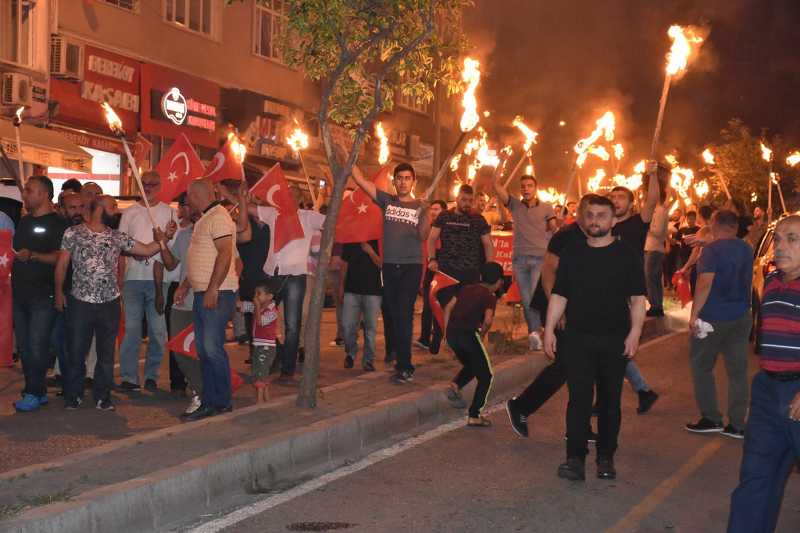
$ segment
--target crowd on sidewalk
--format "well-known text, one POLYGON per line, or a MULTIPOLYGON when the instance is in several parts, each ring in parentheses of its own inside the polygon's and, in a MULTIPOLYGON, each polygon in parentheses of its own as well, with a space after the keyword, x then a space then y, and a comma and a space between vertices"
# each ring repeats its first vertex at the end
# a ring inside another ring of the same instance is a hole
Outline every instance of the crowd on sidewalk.
MULTIPOLYGON (((794 460, 800 457, 800 345, 797 341, 800 262, 800 216, 785 217, 774 232, 776 270, 767 278, 761 313, 761 371, 755 379, 748 418, 747 354, 751 324, 752 245, 766 229, 762 213, 749 218, 742 204, 732 201, 717 210, 708 205, 675 211, 667 183, 668 169, 652 162, 640 193, 616 186, 608 195, 586 194, 576 203, 555 207, 539 199, 536 178, 526 174, 519 179, 520 196, 513 196, 496 175, 493 208, 484 194, 462 185, 453 204, 415 198, 416 172, 410 164, 397 164, 392 173, 393 192, 384 191, 355 167, 352 180, 382 211, 382 239, 336 244, 331 265, 338 332, 332 344, 344 346, 343 366, 351 370, 359 356, 358 333, 363 330, 361 369, 375 372, 378 313, 382 314, 386 365, 394 364, 391 382, 401 386, 414 380, 413 345, 438 355, 443 338, 462 366, 446 391, 454 408, 468 407, 461 391, 473 378, 477 383, 466 419, 470 428, 492 425, 483 415, 494 375, 484 340, 493 320, 497 302, 512 281, 494 259, 492 227, 513 229, 513 279, 519 291, 531 351, 543 350, 552 361, 525 390, 506 404, 512 427, 519 436, 528 437, 528 418, 566 383, 568 387, 566 458, 557 475, 572 480, 584 480, 587 443, 596 442, 597 477, 613 480, 621 419, 620 400, 625 377, 638 395, 638 414, 650 412, 659 397, 647 383, 634 359, 645 319, 664 316, 664 287, 685 278, 692 286, 690 365, 700 419, 685 426, 688 431, 746 439, 741 484, 734 494, 731 531, 769 530, 776 520, 782 485, 794 460), (726 425, 718 404, 713 370, 719 353, 724 357, 729 385, 726 425), (415 302, 423 297, 420 337, 413 339, 415 302), (597 434, 591 429, 592 414, 598 417, 597 434), (764 529, 744 527, 759 522, 764 529)), ((244 180, 193 180, 177 202, 177 209, 158 200, 162 176, 152 170, 141 176, 145 198, 123 210, 94 183, 67 182, 55 205, 53 184, 46 176, 29 176, 22 192, 26 213, 14 228, 12 281, 14 332, 26 382, 16 410, 31 412, 48 403, 46 376, 54 362, 59 370, 65 409, 81 409, 89 376, 94 407, 113 411, 112 389, 135 394, 142 386, 154 391, 168 342, 192 327, 197 356, 169 350, 170 389, 192 396, 182 419, 197 420, 232 410, 232 376, 226 347, 226 327, 236 314, 243 320, 257 402, 268 400, 273 368, 280 371, 274 381, 291 385, 295 380, 325 214, 323 208, 297 210, 298 232, 288 240, 283 212, 248 193, 244 180), (142 374, 139 363, 144 322, 148 341, 142 374), (121 380, 115 385, 114 360, 118 348, 121 380)))

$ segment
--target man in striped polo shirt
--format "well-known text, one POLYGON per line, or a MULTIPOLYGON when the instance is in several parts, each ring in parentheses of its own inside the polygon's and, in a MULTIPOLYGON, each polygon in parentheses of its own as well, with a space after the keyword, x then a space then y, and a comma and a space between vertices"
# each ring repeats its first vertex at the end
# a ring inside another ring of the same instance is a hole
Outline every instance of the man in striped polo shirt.
POLYGON ((728 532, 765 533, 775 531, 786 482, 791 469, 800 458, 800 216, 792 215, 780 221, 776 227, 774 239, 774 258, 778 270, 766 278, 761 308, 762 323, 760 331, 760 371, 752 382, 750 410, 746 430, 739 485, 732 495, 728 532))

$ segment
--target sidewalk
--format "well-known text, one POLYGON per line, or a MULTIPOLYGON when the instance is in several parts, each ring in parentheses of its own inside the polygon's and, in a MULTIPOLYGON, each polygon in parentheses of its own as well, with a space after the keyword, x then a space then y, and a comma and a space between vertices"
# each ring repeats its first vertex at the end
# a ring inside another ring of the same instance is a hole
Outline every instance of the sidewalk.
MULTIPOLYGON (((248 386, 236 393, 235 412, 192 424, 180 424, 176 418, 186 401, 169 400, 167 392, 119 402, 117 413, 104 413, 89 409, 65 414, 58 403, 33 414, 4 416, 2 420, 4 455, 3 472, 0 476, 0 519, 12 520, 1 525, 24 531, 158 530, 188 508, 211 511, 233 492, 242 494, 266 491, 357 457, 396 435, 454 416, 442 395, 443 385, 459 367, 445 351, 437 357, 415 353, 416 374, 414 382, 403 387, 390 384, 382 362, 382 349, 377 373, 342 369, 343 352, 336 348, 325 348, 320 383, 322 389, 316 410, 302 410, 294 407, 295 387, 274 387, 280 391, 270 403, 254 406, 248 386)), ((510 394, 531 379, 547 362, 543 354, 523 355, 492 353, 496 377, 493 395, 510 394)), ((667 321, 650 321, 646 330, 649 338, 665 333, 667 321)), ((506 328, 512 320, 509 308, 500 308, 496 327, 506 328)), ((334 326, 332 312, 325 311, 323 334, 325 340, 334 326)), ((245 351, 238 348, 234 357, 240 370, 245 351)))

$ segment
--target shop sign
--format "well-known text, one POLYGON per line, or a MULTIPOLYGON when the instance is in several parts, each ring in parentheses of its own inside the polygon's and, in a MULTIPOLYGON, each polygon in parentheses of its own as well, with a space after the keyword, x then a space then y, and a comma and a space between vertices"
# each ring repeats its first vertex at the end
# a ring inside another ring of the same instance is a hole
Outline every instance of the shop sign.
POLYGON ((161 104, 163 115, 176 125, 181 125, 186 121, 187 113, 187 104, 186 100, 178 88, 173 88, 164 95, 161 100, 161 104))

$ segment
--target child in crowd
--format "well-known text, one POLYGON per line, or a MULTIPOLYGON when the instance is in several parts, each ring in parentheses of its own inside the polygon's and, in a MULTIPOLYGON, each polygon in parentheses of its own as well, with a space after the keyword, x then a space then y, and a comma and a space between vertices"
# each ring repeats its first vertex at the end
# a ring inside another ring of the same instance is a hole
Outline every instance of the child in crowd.
POLYGON ((486 403, 493 378, 490 359, 481 339, 485 336, 491 327, 496 305, 496 294, 504 285, 502 265, 495 262, 488 262, 481 268, 481 282, 464 286, 445 308, 444 321, 447 342, 463 366, 450 384, 447 393, 447 398, 454 407, 463 408, 465 404, 460 392, 473 378, 477 379, 477 384, 472 402, 469 408, 467 425, 473 427, 488 427, 492 423, 480 414, 486 403))
POLYGON ((269 387, 267 379, 276 356, 276 347, 278 310, 274 300, 273 290, 267 280, 256 284, 253 302, 242 302, 240 306, 241 313, 253 313, 251 361, 252 361, 252 380, 256 390, 256 403, 262 403, 269 400, 269 387))

